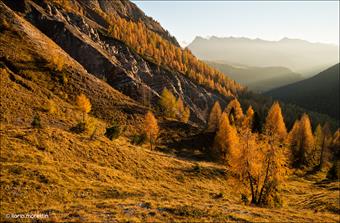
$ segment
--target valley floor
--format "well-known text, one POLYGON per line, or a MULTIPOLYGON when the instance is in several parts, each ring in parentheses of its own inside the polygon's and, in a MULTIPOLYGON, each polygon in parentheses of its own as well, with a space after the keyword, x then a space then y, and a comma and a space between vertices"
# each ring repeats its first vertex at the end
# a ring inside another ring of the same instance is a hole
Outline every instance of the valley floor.
MULTIPOLYGON (((284 207, 268 209, 245 205, 241 202, 239 187, 223 166, 214 163, 183 160, 172 156, 130 144, 128 139, 122 137, 113 141, 100 137, 92 140, 85 136, 74 134, 58 128, 45 128, 41 130, 2 125, 0 130, 1 152, 1 221, 16 221, 16 218, 9 218, 11 214, 44 214, 42 221, 122 222, 126 221, 133 222, 228 222, 232 221, 245 222, 339 222, 339 182, 322 182, 319 176, 301 177, 294 175, 288 177, 283 195, 284 207)), ((21 219, 29 222, 33 219, 21 219)))

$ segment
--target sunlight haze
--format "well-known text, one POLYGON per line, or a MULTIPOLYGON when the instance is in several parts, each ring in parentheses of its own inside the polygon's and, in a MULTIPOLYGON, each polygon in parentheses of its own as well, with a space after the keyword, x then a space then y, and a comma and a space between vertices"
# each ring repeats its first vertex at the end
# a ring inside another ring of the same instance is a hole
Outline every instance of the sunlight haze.
POLYGON ((293 1, 282 2, 276 1, 271 2, 219 1, 132 1, 148 15, 160 22, 170 33, 176 37, 178 41, 182 46, 191 43, 196 36, 208 37, 210 36, 227 37, 231 36, 236 37, 258 38, 262 39, 276 41, 286 37, 306 40, 312 42, 330 43, 339 45, 339 1, 301 1, 297 2, 293 1))

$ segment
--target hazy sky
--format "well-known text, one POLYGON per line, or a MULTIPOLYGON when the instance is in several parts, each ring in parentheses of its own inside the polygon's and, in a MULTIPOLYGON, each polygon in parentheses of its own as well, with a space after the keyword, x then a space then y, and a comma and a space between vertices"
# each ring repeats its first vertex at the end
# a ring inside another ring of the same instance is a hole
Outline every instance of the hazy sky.
POLYGON ((230 36, 239 37, 259 38, 267 40, 278 40, 284 37, 303 39, 313 42, 333 43, 339 45, 339 1, 303 1, 299 2, 293 1, 264 1, 260 2, 250 1, 158 1, 133 1, 148 15, 160 22, 162 26, 175 36, 180 43, 184 42, 189 43, 197 36, 205 37, 214 35, 221 37, 226 37, 230 36))

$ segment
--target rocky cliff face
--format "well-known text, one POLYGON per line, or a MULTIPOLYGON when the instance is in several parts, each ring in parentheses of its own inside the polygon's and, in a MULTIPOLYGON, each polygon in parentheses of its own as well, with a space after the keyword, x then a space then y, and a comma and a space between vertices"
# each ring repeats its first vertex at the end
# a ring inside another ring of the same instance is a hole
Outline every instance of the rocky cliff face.
POLYGON ((14 3, 10 1, 5 1, 5 3, 14 10, 21 13, 24 17, 27 20, 55 42, 67 53, 78 62, 90 73, 102 79, 106 80, 111 86, 136 100, 142 102, 147 96, 154 104, 158 99, 160 94, 164 87, 170 89, 178 97, 182 97, 184 101, 191 108, 191 121, 200 125, 204 124, 211 105, 218 99, 224 105, 226 99, 217 94, 208 91, 204 88, 194 83, 182 74, 162 68, 151 62, 143 58, 136 53, 125 44, 110 37, 105 34, 108 27, 103 18, 94 9, 98 7, 107 14, 116 13, 127 18, 135 20, 142 20, 146 24, 148 28, 158 33, 178 46, 177 41, 170 36, 159 24, 148 17, 133 4, 127 1, 122 1, 90 0, 92 1, 78 0, 73 2, 80 13, 76 13, 49 1, 41 0, 37 1, 21 0, 14 3))

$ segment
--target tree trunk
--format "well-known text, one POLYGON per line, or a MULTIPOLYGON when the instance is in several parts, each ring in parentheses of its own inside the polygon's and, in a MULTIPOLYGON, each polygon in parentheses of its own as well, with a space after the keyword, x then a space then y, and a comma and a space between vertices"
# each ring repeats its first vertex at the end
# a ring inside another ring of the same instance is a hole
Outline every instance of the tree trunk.
POLYGON ((256 204, 257 200, 256 202, 256 196, 254 192, 254 186, 252 180, 252 178, 249 172, 248 171, 248 176, 251 189, 252 198, 251 203, 256 204))
POLYGON ((149 137, 150 143, 150 149, 152 152, 152 139, 151 132, 149 137))
MULTIPOLYGON (((267 164, 266 173, 262 187, 259 195, 258 201, 259 203, 262 199, 263 194, 264 190, 264 189, 266 186, 268 179, 269 170, 271 159, 270 161, 270 157, 269 157, 267 162, 268 162, 267 164)), ((271 149, 272 149, 272 145, 270 144, 271 145, 271 149)))
POLYGON ((324 134, 323 139, 321 147, 321 151, 319 164, 318 169, 321 170, 322 170, 324 159, 325 141, 326 136, 324 134))

